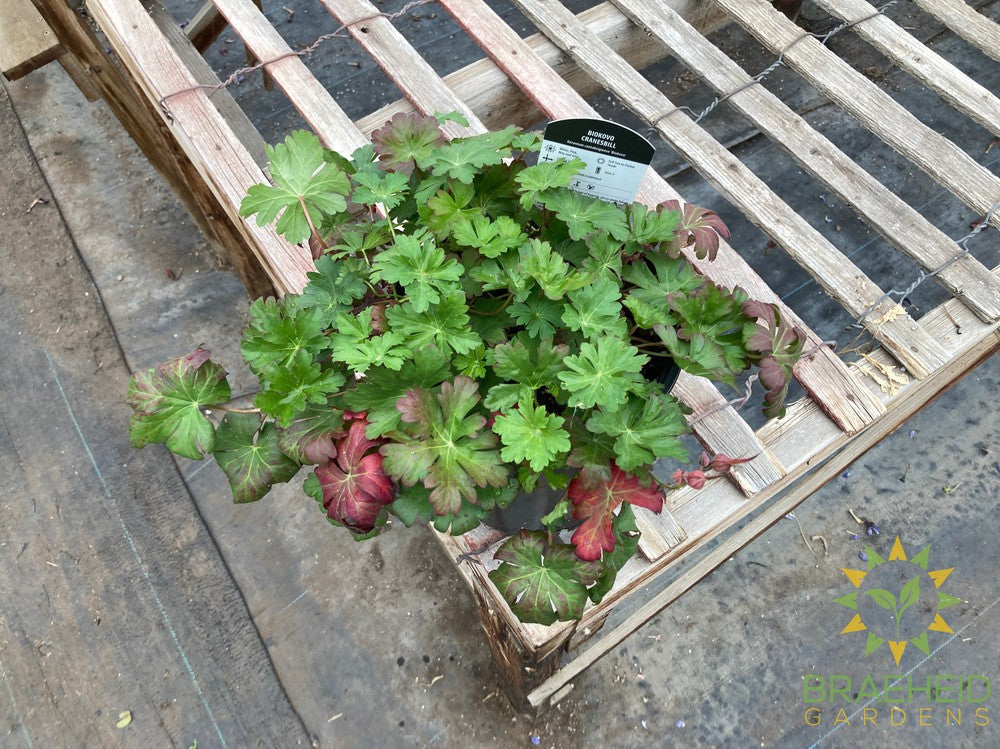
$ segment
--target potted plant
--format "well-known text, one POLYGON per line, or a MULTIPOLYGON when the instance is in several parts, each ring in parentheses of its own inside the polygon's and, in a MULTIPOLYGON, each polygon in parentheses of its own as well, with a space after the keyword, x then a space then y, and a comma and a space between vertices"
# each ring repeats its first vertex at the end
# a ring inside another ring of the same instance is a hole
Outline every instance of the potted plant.
MULTIPOLYGON (((754 364, 767 391, 764 411, 778 417, 803 338, 771 306, 749 301, 743 290, 719 288, 697 272, 680 252, 689 245, 701 257, 713 258, 725 228, 716 213, 690 205, 619 206, 591 199, 567 189, 581 162, 529 163, 541 140, 516 128, 446 141, 435 118, 398 114, 348 159, 323 148, 316 137, 300 130, 269 151, 272 184, 251 187, 240 211, 312 250, 317 266, 302 294, 254 301, 241 342, 244 358, 261 383, 252 409, 232 409, 226 373, 203 349, 132 376, 130 436, 136 448, 155 441, 190 459, 212 455, 230 480, 235 501, 250 503, 310 465, 303 490, 319 502, 330 521, 362 539, 374 536, 392 515, 407 526, 424 522, 456 535, 467 532, 545 480, 559 500, 543 519, 544 530, 520 530, 500 547, 492 577, 522 621, 544 623, 580 617, 587 599, 597 601, 611 588, 617 571, 636 550, 638 534, 630 505, 660 511, 665 490, 652 479, 651 468, 659 458, 689 459, 679 438, 688 431, 683 408, 663 384, 672 366, 728 384, 754 364), (216 427, 202 412, 207 408, 229 411, 216 427)), ((678 471, 674 482, 700 486, 705 473, 678 471)), ((718 455, 701 466, 724 470, 735 461, 718 455)))

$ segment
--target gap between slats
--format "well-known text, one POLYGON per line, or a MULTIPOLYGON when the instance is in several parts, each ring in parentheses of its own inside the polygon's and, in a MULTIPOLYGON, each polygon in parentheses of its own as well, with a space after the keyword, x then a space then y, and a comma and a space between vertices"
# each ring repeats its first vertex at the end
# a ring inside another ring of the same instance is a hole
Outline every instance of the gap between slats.
MULTIPOLYGON (((911 113, 813 37, 808 35, 763 0, 713 0, 776 55, 783 52, 783 61, 873 133, 920 168, 964 203, 984 216, 1000 198, 1000 179, 943 136, 926 126, 911 113)), ((993 215, 991 224, 1000 228, 1000 211, 993 215)))
MULTIPOLYGON (((618 0, 622 11, 664 44, 666 49, 688 68, 699 75, 722 96, 735 92, 727 101, 803 167, 862 215, 870 226, 928 271, 938 268, 960 252, 959 246, 941 231, 857 164, 766 88, 752 83, 751 76, 719 49, 669 9, 662 8, 653 0, 618 0)), ((975 258, 965 255, 934 278, 953 295, 961 298, 987 322, 1000 317, 1000 282, 975 258)))

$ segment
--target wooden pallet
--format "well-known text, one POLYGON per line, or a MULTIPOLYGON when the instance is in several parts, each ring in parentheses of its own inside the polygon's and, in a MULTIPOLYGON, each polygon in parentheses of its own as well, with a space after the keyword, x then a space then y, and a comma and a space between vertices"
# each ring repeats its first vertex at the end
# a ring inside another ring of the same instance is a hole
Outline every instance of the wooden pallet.
MULTIPOLYGON (((728 21, 739 23, 816 88, 968 206, 1000 228, 1000 180, 942 135, 931 130, 865 77, 762 0, 671 1, 613 0, 575 16, 555 0, 514 0, 542 32, 523 40, 481 0, 438 0, 487 56, 442 79, 369 0, 319 0, 407 97, 354 122, 293 52, 252 0, 215 0, 221 19, 208 7, 191 33, 201 49, 226 23, 257 60, 326 145, 347 154, 367 142, 369 132, 398 111, 462 111, 470 125, 446 124, 453 137, 513 123, 528 126, 539 119, 596 115, 583 97, 603 89, 614 93, 810 274, 880 345, 875 352, 855 364, 844 363, 814 332, 795 376, 808 394, 789 408, 788 416, 754 431, 707 380, 683 374, 672 392, 692 408, 691 427, 710 451, 758 456, 702 490, 681 489, 670 495, 661 516, 639 509, 640 553, 625 565, 612 592, 585 612, 581 623, 546 626, 519 624, 487 576, 488 565, 471 563, 458 566, 473 591, 507 694, 522 707, 542 710, 562 697, 580 673, 1000 347, 1000 269, 989 269, 862 169, 703 36, 728 21), (666 53, 676 57, 906 256, 949 292, 952 299, 917 320, 673 102, 637 72, 666 53), (598 637, 591 639, 626 599, 634 611, 598 637), (561 656, 571 650, 578 654, 564 666, 561 656)), ((89 0, 87 7, 113 49, 119 65, 65 0, 33 0, 64 48, 76 56, 104 98, 212 236, 225 246, 252 293, 299 291, 312 265, 307 252, 238 217, 238 205, 249 187, 263 180, 260 136, 218 82, 191 42, 158 7, 132 0, 89 0)), ((862 0, 816 0, 901 68, 995 134, 1000 126, 1000 100, 862 0)), ((721 286, 739 285, 757 299, 778 304, 789 321, 807 327, 730 245, 724 243, 715 262, 691 261, 721 286)), ((957 0, 916 0, 921 6, 989 56, 1000 50, 1000 27, 957 0)), ((451 558, 502 539, 485 526, 460 538, 438 536, 451 558)), ((651 205, 680 195, 650 172, 637 198, 651 205)))

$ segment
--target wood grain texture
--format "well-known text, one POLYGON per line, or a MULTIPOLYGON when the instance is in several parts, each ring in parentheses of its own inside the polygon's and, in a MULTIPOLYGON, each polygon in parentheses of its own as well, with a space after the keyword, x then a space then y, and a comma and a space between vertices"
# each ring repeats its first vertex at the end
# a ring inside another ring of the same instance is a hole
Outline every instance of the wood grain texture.
MULTIPOLYGON (((491 129, 499 129, 511 124, 529 127, 545 117, 528 97, 515 85, 491 59, 484 57, 443 78, 444 82, 491 129)), ((605 2, 580 13, 579 18, 606 43, 640 70, 664 57, 667 53, 662 46, 628 20, 609 3, 605 2)), ((599 92, 601 88, 565 54, 542 34, 536 33, 526 38, 525 43, 567 83, 582 96, 588 97, 599 92)), ((672 8, 702 33, 709 34, 728 23, 728 16, 710 3, 691 0, 669 0, 663 5, 672 8)), ((402 98, 358 120, 358 127, 367 134, 381 125, 395 114, 416 111, 408 99, 402 98)))
POLYGON ((218 37, 226 27, 227 23, 212 0, 207 0, 194 15, 183 31, 190 40, 192 44, 200 53, 204 53, 218 37))
POLYGON ((148 99, 153 102, 164 100, 165 108, 161 112, 173 135, 242 235, 246 246, 252 250, 280 293, 300 290, 306 284, 306 275, 313 267, 308 251, 290 245, 276 234, 271 227, 258 227, 255 223, 243 221, 238 215, 239 205, 251 186, 266 181, 263 172, 223 118, 157 26, 136 0, 95 0, 89 5, 91 13, 148 99))
MULTIPOLYGON (((651 0, 619 0, 623 12, 647 29, 685 66, 699 75, 722 96, 738 91, 726 101, 749 119, 777 145, 785 150, 807 171, 825 184, 868 221, 870 226, 928 271, 938 268, 961 251, 956 243, 862 168, 763 86, 750 84, 753 79, 735 62, 676 14, 651 0)), ((960 297, 987 322, 1000 317, 1000 285, 987 268, 971 256, 965 256, 937 276, 936 280, 954 295, 960 297)), ((982 94, 996 102, 998 108, 994 126, 1000 128, 1000 100, 982 88, 982 94)))
MULTIPOLYGON (((157 0, 146 0, 145 5, 151 17, 198 82, 204 85, 215 86, 220 82, 214 71, 180 28, 171 14, 157 0)), ((212 101, 256 163, 263 168, 267 162, 264 140, 228 90, 221 88, 212 94, 212 101)))
POLYGON ((69 6, 64 0, 33 0, 36 7, 65 48, 85 69, 90 82, 149 160, 160 173, 188 211, 220 259, 227 259, 252 297, 275 294, 274 286, 257 258, 248 247, 240 224, 242 220, 227 213, 213 189, 171 132, 160 107, 143 92, 132 78, 109 52, 103 39, 98 39, 89 20, 69 6))
POLYGON ((257 58, 267 61, 277 60, 266 65, 266 70, 326 146, 347 155, 368 142, 339 105, 307 68, 301 57, 293 56, 293 51, 251 0, 220 0, 218 8, 233 30, 257 58))
POLYGON ((449 137, 458 137, 484 131, 485 127, 464 101, 453 93, 431 67, 387 18, 380 15, 381 11, 366 0, 321 0, 322 4, 343 24, 351 35, 374 59, 418 111, 430 115, 455 111, 462 113, 470 123, 468 127, 452 122, 445 123, 441 128, 449 137))
POLYGON ((1000 61, 1000 26, 971 7, 963 0, 914 0, 923 10, 932 15, 957 35, 969 42, 994 59, 1000 61))
POLYGON ((64 51, 58 40, 47 25, 30 0, 0 0, 0 70, 7 80, 14 81, 60 56, 64 51))
POLYGON ((855 22, 866 19, 852 27, 854 32, 870 43, 908 73, 938 94, 944 99, 995 135, 1000 134, 1000 99, 938 54, 926 46, 885 15, 871 17, 877 9, 865 0, 817 0, 817 4, 829 13, 847 22, 855 22))
MULTIPOLYGON (((932 130, 869 80, 813 37, 803 36, 804 32, 763 0, 714 0, 748 31, 776 55, 784 51, 783 61, 852 116, 861 124, 915 164, 964 203, 984 216, 1000 198, 1000 178, 990 172, 944 136, 932 130)), ((1000 228, 1000 212, 990 222, 1000 228)))

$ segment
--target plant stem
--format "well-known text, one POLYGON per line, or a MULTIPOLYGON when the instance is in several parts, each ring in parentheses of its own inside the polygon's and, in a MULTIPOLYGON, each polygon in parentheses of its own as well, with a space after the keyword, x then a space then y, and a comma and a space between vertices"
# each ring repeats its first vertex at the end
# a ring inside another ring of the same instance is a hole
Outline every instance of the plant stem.
POLYGON ((492 312, 483 312, 470 308, 469 312, 477 316, 487 317, 496 316, 502 313, 509 305, 512 301, 514 295, 509 293, 506 296, 503 303, 500 308, 492 312))
POLYGON ((241 408, 227 405, 226 403, 209 407, 209 410, 216 410, 233 413, 242 414, 261 414, 260 410, 256 408, 241 408))
POLYGON ((322 245, 325 250, 326 248, 326 244, 322 237, 314 225, 306 204, 302 196, 299 196, 298 200, 302 208, 305 217, 312 234, 320 245, 322 245))

